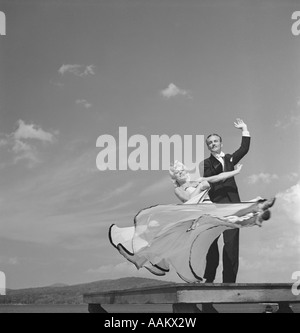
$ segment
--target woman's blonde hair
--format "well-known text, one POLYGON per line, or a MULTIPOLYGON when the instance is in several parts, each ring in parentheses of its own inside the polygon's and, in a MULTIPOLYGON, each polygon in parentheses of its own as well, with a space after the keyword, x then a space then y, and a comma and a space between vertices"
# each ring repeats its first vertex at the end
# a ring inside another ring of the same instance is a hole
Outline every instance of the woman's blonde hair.
POLYGON ((171 177, 171 179, 175 187, 175 188, 180 186, 177 181, 177 174, 181 171, 187 170, 186 166, 182 163, 180 161, 176 160, 170 167, 169 169, 169 173, 171 177))

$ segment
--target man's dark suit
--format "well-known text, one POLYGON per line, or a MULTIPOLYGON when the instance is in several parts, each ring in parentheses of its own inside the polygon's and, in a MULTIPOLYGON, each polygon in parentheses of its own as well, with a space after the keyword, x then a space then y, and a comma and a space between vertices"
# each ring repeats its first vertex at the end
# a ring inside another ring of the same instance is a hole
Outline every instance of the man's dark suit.
MULTIPOLYGON (((235 283, 238 270, 239 258, 239 229, 233 229, 231 230, 226 230, 223 234, 224 241, 223 256, 223 283, 235 283)), ((222 172, 230 171, 234 170, 234 166, 247 154, 250 146, 250 137, 243 136, 240 148, 232 154, 225 154, 224 159, 224 171, 221 162, 212 155, 208 158, 204 160, 204 177, 216 175, 222 172)), ((217 183, 211 183, 211 188, 209 192, 210 200, 216 203, 235 203, 240 202, 240 199, 237 186, 234 177, 228 179, 217 183)), ((207 264, 204 276, 207 282, 213 282, 215 278, 217 268, 219 264, 218 237, 212 244, 207 255, 207 264)))

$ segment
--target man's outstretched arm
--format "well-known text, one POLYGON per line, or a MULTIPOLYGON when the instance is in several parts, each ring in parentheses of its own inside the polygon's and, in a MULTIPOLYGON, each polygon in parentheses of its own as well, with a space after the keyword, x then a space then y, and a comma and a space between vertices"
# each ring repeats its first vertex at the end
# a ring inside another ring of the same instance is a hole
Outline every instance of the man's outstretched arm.
POLYGON ((235 166, 248 152, 250 147, 250 133, 249 133, 247 125, 244 122, 244 121, 238 118, 236 122, 234 122, 234 126, 238 129, 242 130, 242 140, 240 148, 232 154, 232 161, 235 166))

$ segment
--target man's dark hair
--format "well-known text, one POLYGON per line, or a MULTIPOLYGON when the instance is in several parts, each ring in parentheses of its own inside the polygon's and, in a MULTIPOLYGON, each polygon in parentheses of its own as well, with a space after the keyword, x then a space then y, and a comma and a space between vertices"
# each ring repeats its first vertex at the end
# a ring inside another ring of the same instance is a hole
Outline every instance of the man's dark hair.
POLYGON ((209 136, 206 138, 206 143, 208 146, 207 140, 208 142, 208 140, 211 136, 215 136, 219 137, 221 143, 222 141, 222 137, 219 135, 214 133, 214 134, 207 135, 209 136))

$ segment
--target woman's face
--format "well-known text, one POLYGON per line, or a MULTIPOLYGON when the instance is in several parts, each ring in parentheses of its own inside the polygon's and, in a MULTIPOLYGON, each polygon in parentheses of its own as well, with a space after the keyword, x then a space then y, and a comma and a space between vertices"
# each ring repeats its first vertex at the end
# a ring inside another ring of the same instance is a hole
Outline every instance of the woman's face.
POLYGON ((190 177, 188 172, 185 171, 187 170, 178 170, 176 173, 176 180, 181 184, 185 183, 185 182, 189 181, 190 177))

